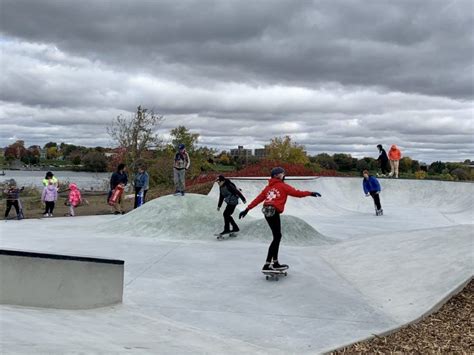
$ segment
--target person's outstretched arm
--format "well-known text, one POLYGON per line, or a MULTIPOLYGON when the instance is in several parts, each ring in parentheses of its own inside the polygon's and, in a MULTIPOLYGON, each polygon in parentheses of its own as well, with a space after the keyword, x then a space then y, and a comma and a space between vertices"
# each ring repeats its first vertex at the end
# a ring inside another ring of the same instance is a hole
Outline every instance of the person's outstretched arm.
POLYGON ((308 191, 302 191, 294 188, 290 185, 287 185, 286 183, 285 187, 287 194, 291 196, 300 198, 303 197, 311 196, 312 194, 312 192, 308 191))

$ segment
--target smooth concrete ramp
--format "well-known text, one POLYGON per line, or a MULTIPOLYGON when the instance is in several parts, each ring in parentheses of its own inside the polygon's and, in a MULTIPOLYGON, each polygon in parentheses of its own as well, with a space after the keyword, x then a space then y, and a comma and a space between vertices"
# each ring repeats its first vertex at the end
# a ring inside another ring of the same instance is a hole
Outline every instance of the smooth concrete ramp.
MULTIPOLYGON (((100 227, 99 230, 125 235, 137 235, 164 240, 209 240, 215 238, 214 234, 221 232, 224 228, 223 217, 224 205, 220 212, 216 212, 217 200, 209 196, 194 194, 187 194, 184 198, 180 196, 165 196, 152 200, 141 207, 100 227)), ((303 220, 295 216, 282 215, 282 226, 283 242, 292 245, 319 245, 330 244, 335 241, 324 236, 303 220)), ((240 228, 239 240, 258 242, 267 242, 273 238, 266 222, 262 217, 258 219, 250 216, 242 220, 238 220, 238 210, 233 214, 240 228)))
POLYGON ((85 257, 14 250, 0 249, 0 304, 66 309, 86 309, 106 306, 122 302, 124 266, 124 261, 111 259, 85 257))
MULTIPOLYGON (((332 177, 310 178, 294 178, 288 177, 287 182, 297 189, 320 192, 323 198, 288 198, 285 210, 285 215, 292 215, 300 218, 312 226, 315 230, 329 238, 340 240, 345 240, 388 232, 451 226, 462 224, 472 224, 474 220, 474 184, 466 182, 452 182, 394 179, 379 179, 382 186, 381 199, 384 215, 382 219, 374 220, 374 208, 372 199, 364 195, 362 187, 362 178, 336 178, 332 177), (352 223, 344 223, 348 219, 352 223)), ((267 184, 267 179, 234 178, 230 177, 242 191, 248 202, 252 201, 267 184)), ((219 186, 215 184, 209 194, 210 197, 217 199, 219 186)), ((255 208, 248 214, 257 218, 263 218, 259 208, 255 208)))
MULTIPOLYGON (((0 346, 4 352, 79 353, 117 353, 133 351, 147 353, 206 353, 317 354, 396 329, 431 312, 472 278, 474 267, 472 252, 474 246, 472 184, 382 179, 384 216, 375 217, 370 199, 363 197, 360 178, 313 178, 306 181, 289 181, 297 188, 322 192, 323 198, 289 198, 282 224, 294 226, 283 231, 284 239, 280 247, 280 261, 290 265, 288 276, 277 282, 266 281, 260 271, 265 259, 271 234, 258 207, 241 222, 241 232, 237 238, 219 243, 212 234, 222 228, 222 211, 217 212, 217 191, 215 187, 209 196, 187 195, 183 197, 165 196, 149 202, 138 209, 123 216, 100 216, 0 222, 0 241, 3 248, 38 250, 45 248, 59 254, 86 254, 126 260, 123 304, 117 307, 70 311, 6 306, 0 306, 0 346), (303 226, 304 230, 296 230, 296 226, 303 226)), ((267 182, 236 180, 250 202, 267 182)))

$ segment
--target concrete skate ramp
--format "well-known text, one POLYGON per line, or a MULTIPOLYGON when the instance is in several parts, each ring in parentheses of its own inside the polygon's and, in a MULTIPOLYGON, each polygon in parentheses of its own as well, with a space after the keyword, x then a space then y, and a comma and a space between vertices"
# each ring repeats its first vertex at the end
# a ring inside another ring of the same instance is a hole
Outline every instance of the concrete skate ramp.
POLYGON ((72 256, 68 255, 51 254, 1 249, 0 254, 0 304, 4 304, 37 307, 68 309, 86 309, 106 306, 122 302, 124 270, 124 262, 120 260, 72 256))
MULTIPOLYGON (((361 218, 360 222, 364 229, 363 233, 376 234, 388 230, 407 230, 449 226, 473 223, 474 199, 474 183, 394 179, 379 179, 382 186, 381 199, 385 215, 383 219, 385 226, 378 222, 372 224, 361 218)), ((314 178, 290 178, 286 181, 299 190, 317 191, 322 194, 322 198, 289 198, 285 208, 285 214, 301 218, 323 234, 329 237, 343 239, 347 236, 354 236, 362 230, 357 223, 358 219, 354 219, 355 224, 349 225, 343 223, 346 218, 369 216, 375 214, 372 199, 365 197, 362 187, 362 178, 336 178, 332 177, 314 178)), ((232 178, 230 179, 241 189, 248 202, 252 201, 267 184, 268 179, 232 178)), ((208 195, 216 200, 219 193, 217 182, 208 195)), ((261 214, 258 207, 248 213, 256 218, 261 214)))
MULTIPOLYGON (((161 239, 181 240, 185 239, 194 240, 207 240, 214 238, 214 234, 223 231, 223 213, 225 206, 220 211, 216 211, 217 205, 217 200, 208 196, 195 194, 188 194, 184 197, 167 195, 153 200, 125 215, 119 217, 99 228, 104 231, 135 236, 144 236, 161 239)), ((283 240, 291 245, 315 245, 330 244, 332 240, 322 235, 307 223, 296 216, 282 216, 282 228, 283 240)), ((235 209, 234 216, 240 228, 238 239, 252 241, 266 241, 271 240, 271 232, 261 213, 259 220, 249 216, 242 220, 238 220, 239 209, 235 209)))

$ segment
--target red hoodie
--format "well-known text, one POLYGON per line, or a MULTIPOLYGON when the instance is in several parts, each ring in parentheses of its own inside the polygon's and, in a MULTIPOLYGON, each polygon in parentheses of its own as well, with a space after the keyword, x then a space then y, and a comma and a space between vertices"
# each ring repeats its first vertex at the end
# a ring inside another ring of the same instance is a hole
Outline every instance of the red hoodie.
POLYGON ((260 194, 248 205, 247 209, 249 210, 253 208, 263 201, 264 206, 274 206, 276 210, 281 214, 284 210, 285 204, 288 196, 292 196, 301 198, 302 197, 310 196, 312 192, 306 191, 300 191, 285 183, 281 180, 277 178, 271 178, 268 184, 260 194))

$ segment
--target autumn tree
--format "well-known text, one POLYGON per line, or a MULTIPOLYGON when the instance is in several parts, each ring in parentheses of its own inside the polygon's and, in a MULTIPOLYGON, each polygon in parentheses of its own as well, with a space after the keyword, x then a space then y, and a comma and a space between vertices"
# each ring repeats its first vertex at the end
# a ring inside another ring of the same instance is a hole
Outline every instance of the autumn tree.
POLYGON ((136 112, 129 119, 121 115, 117 116, 107 128, 107 132, 118 146, 125 149, 125 163, 133 170, 144 155, 143 154, 146 150, 162 145, 162 140, 156 132, 157 128, 161 125, 164 119, 163 116, 156 114, 153 110, 149 110, 138 105, 136 112))
POLYGON ((199 133, 192 133, 184 126, 179 126, 171 130, 170 134, 172 139, 171 143, 174 149, 178 149, 177 148, 179 144, 184 144, 187 150, 190 154, 196 150, 196 145, 199 139, 199 133))
POLYGON ((309 162, 309 158, 307 156, 303 146, 296 143, 292 141, 290 136, 283 137, 277 137, 273 138, 268 146, 268 159, 273 160, 290 163, 299 164, 305 164, 309 162))
POLYGON ((21 159, 26 156, 26 149, 23 140, 17 140, 16 142, 8 146, 5 150, 4 155, 6 160, 10 160, 21 159))

